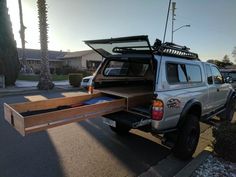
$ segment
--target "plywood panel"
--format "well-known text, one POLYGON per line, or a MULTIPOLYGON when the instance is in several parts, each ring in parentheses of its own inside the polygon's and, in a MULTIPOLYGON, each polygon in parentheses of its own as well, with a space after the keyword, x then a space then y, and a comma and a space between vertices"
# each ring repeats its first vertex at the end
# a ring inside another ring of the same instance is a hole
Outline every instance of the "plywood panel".
POLYGON ((34 115, 25 117, 24 119, 25 121, 25 128, 26 128, 39 125, 42 124, 48 124, 52 122, 57 121, 63 120, 74 116, 80 116, 78 115, 87 116, 85 115, 90 114, 96 116, 97 116, 97 112, 101 111, 106 112, 104 111, 109 110, 114 108, 118 108, 122 107, 124 110, 125 106, 125 99, 121 99, 117 100, 107 102, 90 105, 89 105, 62 110, 50 112, 48 113, 34 115))
POLYGON ((127 99, 127 109, 137 106, 144 105, 150 105, 152 100, 153 94, 146 93, 146 94, 136 96, 130 97, 127 99))
POLYGON ((96 118, 103 115, 112 113, 117 112, 124 110, 124 108, 120 107, 116 108, 115 108, 103 110, 99 111, 101 112, 96 112, 96 115, 94 114, 78 115, 74 117, 69 118, 61 120, 62 121, 55 121, 49 124, 43 124, 39 126, 36 126, 28 128, 25 129, 25 134, 29 134, 35 132, 44 130, 55 127, 59 126, 64 125, 75 122, 79 122, 83 121, 87 119, 96 118))
MULTIPOLYGON (((78 100, 87 100, 91 98, 101 96, 101 94, 95 94, 93 95, 89 95, 76 97, 72 97, 72 102, 70 98, 54 99, 48 100, 37 102, 38 103, 33 102, 16 104, 12 105, 4 104, 4 112, 5 118, 9 124, 10 124, 19 132, 24 136, 26 134, 42 130, 49 128, 66 124, 77 121, 81 121, 90 118, 94 118, 102 115, 119 111, 126 109, 126 99, 117 99, 110 101, 90 105, 86 105, 78 107, 66 109, 44 113, 23 117, 19 112, 14 109, 15 108, 22 111, 30 110, 34 110, 36 105, 37 109, 42 108, 42 103, 47 102, 48 109, 51 106, 55 107, 55 105, 65 105, 62 103, 78 103, 78 100), (28 108, 24 108, 25 105, 28 108), (76 100, 76 102, 73 101, 76 100)), ((45 106, 43 108, 44 109, 47 107, 45 106)))
POLYGON ((4 114, 5 118, 10 125, 12 126, 19 132, 24 136, 25 134, 24 124, 24 120, 23 116, 20 115, 17 111, 12 108, 8 104, 4 103, 4 114))
POLYGON ((79 103, 92 98, 101 96, 101 93, 96 93, 94 94, 81 95, 79 96, 67 97, 51 99, 38 101, 32 102, 28 102, 13 104, 11 106, 13 109, 19 112, 24 112, 36 110, 46 109, 55 108, 59 106, 70 105, 74 104, 79 103))
POLYGON ((148 94, 153 94, 152 88, 143 86, 138 86, 140 87, 116 87, 99 89, 100 92, 112 95, 120 96, 121 97, 128 98, 132 97, 145 95, 148 94))

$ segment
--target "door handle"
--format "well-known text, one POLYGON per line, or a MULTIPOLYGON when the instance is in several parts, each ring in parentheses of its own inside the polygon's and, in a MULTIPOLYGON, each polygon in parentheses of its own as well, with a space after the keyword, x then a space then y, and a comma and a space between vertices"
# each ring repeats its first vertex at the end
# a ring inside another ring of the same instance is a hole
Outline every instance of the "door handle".
POLYGON ((221 89, 217 88, 217 92, 221 91, 219 90, 221 89))

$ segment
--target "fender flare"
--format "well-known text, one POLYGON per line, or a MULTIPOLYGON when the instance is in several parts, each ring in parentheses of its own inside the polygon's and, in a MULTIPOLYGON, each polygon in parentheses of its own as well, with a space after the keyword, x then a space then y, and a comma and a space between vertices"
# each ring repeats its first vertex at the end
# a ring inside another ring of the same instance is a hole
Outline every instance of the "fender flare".
MULTIPOLYGON (((178 120, 177 128, 179 128, 183 126, 183 124, 185 121, 187 117, 186 115, 187 115, 190 109, 194 106, 198 106, 200 109, 200 110, 202 109, 202 105, 201 105, 200 101, 199 101, 196 99, 192 99, 188 101, 185 105, 180 115, 179 122, 178 120)), ((199 116, 200 114, 199 118, 200 120, 201 113, 200 111, 199 116)))
POLYGON ((231 101, 233 98, 235 101, 236 97, 236 93, 235 90, 230 90, 230 92, 227 97, 227 100, 225 106, 226 108, 227 106, 231 101))

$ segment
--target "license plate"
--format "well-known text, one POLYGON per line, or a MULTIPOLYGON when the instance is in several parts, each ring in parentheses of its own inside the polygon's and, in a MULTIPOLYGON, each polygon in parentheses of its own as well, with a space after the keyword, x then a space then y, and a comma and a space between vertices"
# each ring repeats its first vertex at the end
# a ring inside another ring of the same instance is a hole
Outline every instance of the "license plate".
POLYGON ((116 121, 112 121, 114 120, 104 118, 103 121, 105 124, 113 127, 116 127, 116 121))

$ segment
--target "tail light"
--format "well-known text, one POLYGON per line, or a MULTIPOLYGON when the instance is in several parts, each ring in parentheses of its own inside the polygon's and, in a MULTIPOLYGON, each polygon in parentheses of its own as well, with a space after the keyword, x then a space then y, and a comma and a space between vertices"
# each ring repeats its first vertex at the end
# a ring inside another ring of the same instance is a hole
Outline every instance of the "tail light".
POLYGON ((152 114, 152 119, 155 120, 162 120, 164 112, 164 105, 162 101, 160 100, 155 100, 153 101, 152 114))
POLYGON ((93 94, 94 87, 91 85, 88 87, 88 92, 89 94, 93 94))

